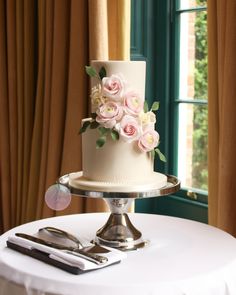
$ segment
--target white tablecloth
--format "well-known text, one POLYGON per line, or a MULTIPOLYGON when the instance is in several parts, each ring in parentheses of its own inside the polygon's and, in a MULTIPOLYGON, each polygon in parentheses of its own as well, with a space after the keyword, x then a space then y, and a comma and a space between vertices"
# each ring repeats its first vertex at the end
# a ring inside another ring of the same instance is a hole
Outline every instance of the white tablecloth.
POLYGON ((81 275, 73 275, 7 248, 6 243, 7 237, 17 232, 35 233, 42 226, 55 226, 90 239, 94 237, 96 231, 105 224, 109 215, 105 213, 90 213, 51 218, 29 223, 10 230, 0 237, 0 295, 14 295, 33 294, 42 295, 51 293, 55 294, 76 295, 123 295, 127 294, 148 295, 236 295, 236 239, 224 232, 208 225, 188 220, 171 217, 147 214, 129 214, 133 224, 143 233, 143 237, 150 240, 150 245, 137 251, 128 252, 128 257, 119 264, 81 275))

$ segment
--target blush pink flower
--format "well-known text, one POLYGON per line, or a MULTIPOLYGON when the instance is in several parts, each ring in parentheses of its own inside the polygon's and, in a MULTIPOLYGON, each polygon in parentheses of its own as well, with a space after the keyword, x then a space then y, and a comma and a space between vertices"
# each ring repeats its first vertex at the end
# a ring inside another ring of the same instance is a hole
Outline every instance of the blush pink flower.
POLYGON ((116 74, 114 75, 109 76, 111 77, 104 77, 102 80, 102 89, 103 95, 117 102, 119 102, 122 100, 125 89, 125 82, 123 77, 121 76, 123 75, 116 74))
POLYGON ((124 104, 126 113, 133 115, 138 115, 143 109, 144 102, 136 92, 132 91, 128 92, 124 95, 124 104))
POLYGON ((158 145, 159 139, 159 134, 155 130, 149 129, 151 130, 146 130, 140 138, 139 137, 138 145, 142 152, 148 152, 152 150, 158 145))
POLYGON ((121 106, 114 102, 108 102, 106 103, 105 103, 99 107, 96 113, 97 113, 96 121, 103 126, 107 128, 113 128, 116 124, 121 118, 123 114, 123 110, 121 106))
POLYGON ((130 142, 137 140, 140 135, 140 127, 137 119, 129 115, 125 115, 122 119, 120 123, 120 129, 119 131, 120 135, 125 141, 130 142))

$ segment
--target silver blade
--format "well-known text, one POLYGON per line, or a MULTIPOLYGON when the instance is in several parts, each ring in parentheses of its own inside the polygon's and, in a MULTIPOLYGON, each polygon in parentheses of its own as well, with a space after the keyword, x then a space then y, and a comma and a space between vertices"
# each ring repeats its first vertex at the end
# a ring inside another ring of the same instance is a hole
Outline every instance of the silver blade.
POLYGON ((32 241, 36 243, 40 244, 53 248, 61 250, 66 250, 66 252, 70 254, 74 254, 83 258, 91 261, 97 264, 103 264, 107 262, 108 260, 108 258, 104 256, 99 255, 94 253, 89 253, 85 251, 82 249, 75 248, 73 247, 63 246, 63 245, 52 242, 30 235, 23 233, 16 233, 15 235, 22 238, 32 241))
POLYGON ((104 264, 107 262, 108 262, 108 258, 103 256, 97 255, 99 254, 85 252, 82 250, 76 249, 78 250, 72 251, 66 250, 62 250, 66 252, 65 253, 77 256, 85 259, 95 263, 99 265, 104 264))
POLYGON ((81 249, 89 253, 94 253, 98 254, 101 253, 101 254, 110 252, 111 251, 99 245, 95 244, 96 245, 83 241, 83 242, 75 236, 61 229, 49 226, 42 228, 40 228, 38 232, 41 233, 45 233, 55 237, 69 240, 74 242, 78 247, 78 249, 81 249))

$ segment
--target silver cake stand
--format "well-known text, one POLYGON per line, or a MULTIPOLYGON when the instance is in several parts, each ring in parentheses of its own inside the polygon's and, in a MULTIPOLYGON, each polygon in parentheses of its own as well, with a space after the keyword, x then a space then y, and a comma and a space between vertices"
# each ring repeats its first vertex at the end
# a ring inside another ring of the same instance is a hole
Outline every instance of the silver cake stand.
POLYGON ((111 213, 105 225, 97 231, 96 236, 93 241, 95 243, 127 251, 128 250, 135 250, 143 247, 148 244, 148 241, 143 239, 142 234, 131 222, 128 215, 128 212, 134 200, 144 198, 164 196, 174 193, 180 189, 180 181, 175 176, 167 175, 167 185, 163 187, 142 192, 111 192, 86 190, 73 187, 69 185, 69 173, 59 178, 57 183, 68 188, 71 194, 84 197, 99 198, 103 198, 108 205, 111 213))

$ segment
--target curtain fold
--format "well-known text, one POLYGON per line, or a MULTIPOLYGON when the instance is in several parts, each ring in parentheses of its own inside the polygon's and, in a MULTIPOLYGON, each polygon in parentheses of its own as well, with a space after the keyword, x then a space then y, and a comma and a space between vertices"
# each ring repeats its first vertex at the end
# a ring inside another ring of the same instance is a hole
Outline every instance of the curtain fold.
MULTIPOLYGON (((44 77, 49 76, 50 83, 48 86, 48 92, 44 94, 45 109, 49 111, 45 115, 45 122, 47 125, 43 130, 48 129, 44 138, 46 147, 45 152, 42 153, 41 158, 44 162, 45 170, 40 169, 41 173, 40 177, 41 185, 38 192, 38 203, 36 216, 40 217, 44 217, 55 214, 46 205, 44 201, 44 195, 45 189, 55 182, 60 175, 62 158, 63 145, 63 141, 65 133, 65 120, 68 82, 69 39, 70 19, 70 5, 64 1, 54 1, 51 9, 53 16, 46 15, 46 23, 51 23, 52 30, 49 31, 47 26, 46 29, 46 35, 48 34, 49 42, 48 47, 45 48, 46 54, 48 53, 50 57, 51 67, 47 73, 45 69, 44 77)), ((76 132, 71 139, 71 145, 76 141, 76 132)), ((46 12, 47 10, 47 5, 52 4, 46 0, 46 12)), ((77 162, 77 169, 80 168, 77 162)), ((77 100, 81 101, 80 96, 77 100)))
POLYGON ((130 0, 89 0, 89 36, 90 56, 90 60, 130 60, 130 16, 131 4, 130 0))
POLYGON ((124 0, 108 0, 107 4, 108 16, 108 29, 109 59, 114 60, 129 60, 130 58, 130 12, 131 14, 130 7, 130 1, 124 0))
POLYGON ((107 210, 103 200, 88 199, 73 196, 70 206, 61 212, 56 212, 48 208, 44 200, 45 192, 50 185, 54 184, 59 176, 72 172, 81 170, 81 138, 78 134, 82 118, 89 115, 89 78, 85 72, 85 67, 91 59, 129 59, 130 7, 130 1, 90 0, 42 0, 38 1, 24 0, 0 0, 0 151, 0 231, 2 232, 17 225, 36 219, 64 214, 107 210))
MULTIPOLYGON (((47 121, 44 117, 47 113, 49 109, 48 105, 44 110, 44 93, 48 91, 47 85, 51 82, 50 79, 51 75, 48 76, 43 74, 49 72, 51 67, 51 55, 48 59, 46 64, 46 59, 45 48, 46 44, 50 44, 50 42, 46 43, 45 33, 46 27, 46 23, 44 13, 46 9, 46 2, 41 0, 38 4, 38 46, 37 69, 37 83, 35 97, 35 110, 33 130, 32 138, 31 142, 30 167, 29 183, 27 196, 26 217, 25 215, 26 220, 33 220, 36 216, 37 207, 41 207, 38 198, 38 193, 40 185, 41 179, 40 174, 46 170, 44 157, 43 156, 46 152, 47 142, 45 142, 45 137, 46 133, 43 134, 43 130, 48 130, 48 126, 47 121)), ((47 12, 52 18, 52 4, 48 8, 47 12)), ((51 27, 47 22, 47 25, 52 32, 51 27)))
POLYGON ((1 181, 0 185, 1 193, 0 197, 1 205, 1 210, 0 221, 1 223, 0 230, 4 231, 4 228, 9 228, 11 225, 11 215, 13 215, 12 209, 14 209, 11 198, 11 185, 8 181, 10 177, 11 170, 10 159, 10 144, 9 121, 9 103, 7 99, 8 95, 8 84, 7 55, 7 50, 6 43, 7 35, 6 14, 5 16, 6 4, 2 1, 0 1, 0 42, 1 46, 0 55, 0 93, 1 101, 0 128, 0 173, 1 181), (4 212, 8 212, 8 215, 4 214, 4 212))
MULTIPOLYGON (((8 81, 8 95, 12 99, 8 100, 9 106, 9 114, 16 114, 16 115, 11 117, 9 121, 9 130, 17 130, 17 109, 16 74, 16 50, 15 52, 16 44, 16 38, 12 38, 11 36, 15 36, 16 32, 16 6, 13 0, 6 3, 7 5, 6 9, 8 9, 10 13, 7 19, 7 44, 9 44, 8 48, 7 59, 7 69, 8 73, 7 77, 8 81)), ((16 211, 16 203, 14 200, 14 196, 16 195, 17 171, 16 166, 17 168, 17 149, 15 148, 17 145, 17 137, 11 132, 9 132, 10 140, 9 144, 10 158, 9 167, 10 167, 12 182, 9 184, 10 188, 11 213, 11 219, 14 225, 16 221, 16 215, 14 214, 16 211)))
POLYGON ((236 93, 236 85, 235 81, 236 71, 236 62, 235 58, 236 46, 235 19, 236 7, 236 2, 231 0, 220 1, 208 0, 208 39, 209 57, 208 61, 209 65, 208 79, 209 95, 209 186, 209 223, 218 227, 236 236, 236 204, 235 200, 236 190, 235 174, 236 152, 236 138, 234 130, 236 125, 235 107, 236 93))

